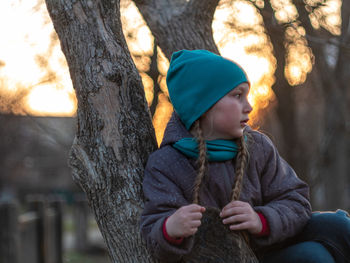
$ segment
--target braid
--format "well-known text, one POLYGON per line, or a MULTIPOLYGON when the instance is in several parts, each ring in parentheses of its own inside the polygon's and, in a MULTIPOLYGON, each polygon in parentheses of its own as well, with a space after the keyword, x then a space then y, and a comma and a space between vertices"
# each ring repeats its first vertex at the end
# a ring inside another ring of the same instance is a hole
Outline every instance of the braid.
POLYGON ((195 178, 194 187, 193 199, 193 203, 198 204, 199 204, 199 192, 201 184, 206 172, 207 163, 207 159, 206 154, 207 154, 205 141, 203 135, 202 129, 200 127, 200 122, 198 119, 194 124, 194 132, 198 143, 199 153, 198 159, 197 162, 199 167, 197 177, 195 178))
POLYGON ((235 201, 239 199, 242 187, 244 172, 248 162, 249 158, 249 153, 247 148, 247 144, 245 140, 246 133, 244 132, 243 136, 239 139, 238 140, 239 151, 237 155, 235 169, 235 178, 234 187, 231 194, 231 201, 235 201))

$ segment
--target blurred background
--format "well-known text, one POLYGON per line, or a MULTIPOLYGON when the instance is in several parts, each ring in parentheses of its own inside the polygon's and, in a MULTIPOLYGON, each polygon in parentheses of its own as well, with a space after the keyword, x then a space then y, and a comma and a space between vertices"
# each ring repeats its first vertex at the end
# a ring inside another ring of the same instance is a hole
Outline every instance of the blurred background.
MULTIPOLYGON (((2 242, 9 238, 17 239, 20 253, 15 253, 17 262, 108 262, 105 244, 89 209, 84 195, 72 180, 67 160, 75 132, 76 100, 66 61, 43 0, 13 0, 0 2, 0 203, 1 242, 0 255, 4 250, 12 252, 16 248, 2 242)), ((238 62, 246 71, 252 84, 249 99, 254 109, 249 125, 266 133, 277 146, 281 154, 294 168, 300 177, 311 185, 311 198, 314 210, 324 210, 340 208, 349 210, 350 183, 347 174, 349 164, 344 164, 336 175, 325 168, 331 167, 332 163, 327 154, 335 154, 339 151, 349 157, 349 121, 340 120, 340 133, 346 144, 344 149, 333 148, 329 139, 333 136, 334 130, 325 119, 325 114, 332 107, 327 100, 328 94, 322 87, 320 72, 313 70, 319 58, 332 70, 338 65, 340 45, 335 38, 341 34, 341 21, 349 21, 349 12, 341 13, 341 0, 316 1, 305 1, 311 9, 308 19, 313 30, 325 32, 321 38, 309 37, 305 31, 306 26, 296 20, 302 15, 292 1, 271 0, 273 15, 259 12, 264 6, 264 1, 222 0, 217 8, 212 26, 215 41, 222 55, 238 62), (313 42, 321 43, 322 49, 311 49, 313 42)), ((158 143, 162 140, 164 128, 173 110, 169 101, 165 78, 169 62, 155 43, 152 34, 132 1, 121 0, 121 11, 124 34, 130 51, 142 79, 148 104, 152 115, 158 143)), ((342 99, 349 104, 350 99, 349 84, 342 89, 342 99)), ((334 119, 339 119, 335 112, 334 119)))

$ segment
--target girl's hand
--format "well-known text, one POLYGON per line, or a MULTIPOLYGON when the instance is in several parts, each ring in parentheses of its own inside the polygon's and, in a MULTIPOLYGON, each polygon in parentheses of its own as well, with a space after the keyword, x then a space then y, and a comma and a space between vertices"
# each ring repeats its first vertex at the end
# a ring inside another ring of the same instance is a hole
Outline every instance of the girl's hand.
POLYGON ((254 210, 249 203, 244 202, 240 201, 232 201, 223 208, 220 214, 221 217, 224 218, 223 223, 226 224, 230 224, 230 230, 248 230, 252 234, 257 234, 261 232, 262 228, 262 224, 259 216, 254 210))
POLYGON ((169 236, 173 238, 187 237, 192 235, 196 233, 201 223, 202 214, 205 210, 205 208, 201 206, 194 204, 189 205, 178 208, 175 213, 170 216, 166 222, 166 230, 169 236))

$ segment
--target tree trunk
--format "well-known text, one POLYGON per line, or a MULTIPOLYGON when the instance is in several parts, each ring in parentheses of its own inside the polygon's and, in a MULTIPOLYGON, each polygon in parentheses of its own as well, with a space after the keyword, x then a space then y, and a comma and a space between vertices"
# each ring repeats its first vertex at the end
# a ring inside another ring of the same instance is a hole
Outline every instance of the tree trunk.
POLYGON ((218 4, 219 0, 194 0, 190 1, 176 0, 151 0, 147 1, 141 0, 133 0, 140 11, 155 38, 157 44, 162 50, 166 57, 170 60, 172 53, 182 49, 205 49, 218 54, 219 52, 214 40, 212 30, 212 22, 215 10, 218 4))
POLYGON ((144 166, 147 160, 149 153, 156 149, 156 140, 140 77, 129 53, 122 31, 119 10, 119 1, 89 1, 47 0, 46 3, 63 51, 68 63, 71 77, 78 101, 77 124, 76 136, 71 150, 70 163, 73 170, 73 177, 85 192, 109 251, 112 262, 153 262, 140 238, 138 224, 140 213, 143 207, 143 200, 141 186, 144 166))

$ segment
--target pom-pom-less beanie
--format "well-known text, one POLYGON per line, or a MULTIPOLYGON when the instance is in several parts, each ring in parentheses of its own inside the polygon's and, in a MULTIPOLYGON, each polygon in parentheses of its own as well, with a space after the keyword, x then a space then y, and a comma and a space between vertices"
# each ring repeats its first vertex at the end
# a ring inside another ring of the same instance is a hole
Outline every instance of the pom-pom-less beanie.
POLYGON ((173 53, 170 63, 166 78, 170 99, 176 112, 188 130, 195 121, 225 95, 240 84, 245 82, 249 83, 248 79, 245 72, 238 64, 206 50, 182 50, 173 53))

